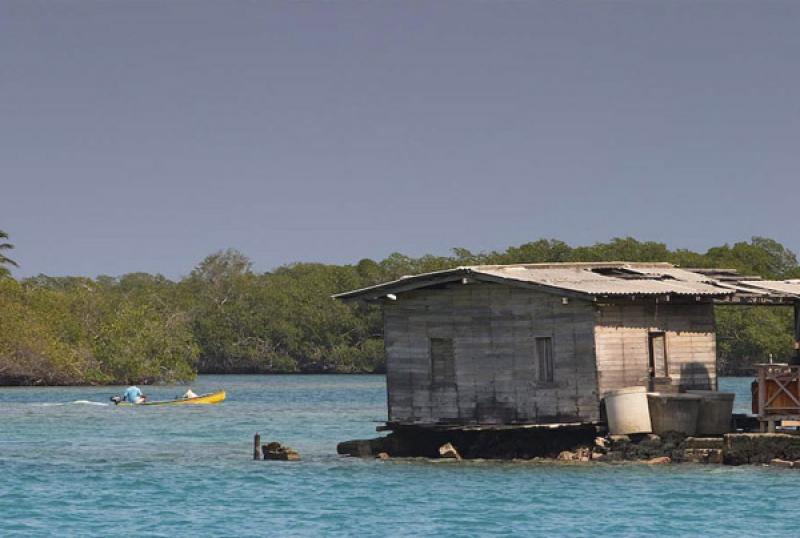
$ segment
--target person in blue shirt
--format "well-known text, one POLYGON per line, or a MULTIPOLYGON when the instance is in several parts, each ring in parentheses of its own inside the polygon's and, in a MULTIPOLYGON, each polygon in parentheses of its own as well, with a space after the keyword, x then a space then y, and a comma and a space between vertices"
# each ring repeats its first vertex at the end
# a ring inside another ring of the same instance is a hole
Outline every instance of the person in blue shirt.
POLYGON ((138 387, 134 386, 130 386, 124 392, 122 400, 130 403, 137 404, 145 402, 145 397, 142 392, 138 387))

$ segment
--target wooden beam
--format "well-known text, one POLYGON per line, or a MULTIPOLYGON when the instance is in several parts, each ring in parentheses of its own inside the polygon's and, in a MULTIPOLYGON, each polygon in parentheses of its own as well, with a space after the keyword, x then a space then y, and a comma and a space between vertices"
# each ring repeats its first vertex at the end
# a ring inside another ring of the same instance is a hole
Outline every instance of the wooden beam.
POLYGON ((766 401, 766 381, 767 377, 766 372, 766 366, 760 365, 757 372, 758 378, 758 413, 761 418, 766 415, 765 403, 766 401))
POLYGON ((254 438, 254 443, 253 460, 261 460, 262 458, 261 437, 259 433, 255 433, 254 438))
POLYGON ((464 270, 459 269, 446 272, 442 272, 436 275, 425 275, 418 277, 411 277, 371 287, 335 295, 331 296, 335 298, 348 300, 357 299, 372 301, 382 299, 388 294, 397 294, 418 289, 459 281, 467 274, 464 270))
POLYGON ((731 297, 718 298, 714 298, 714 304, 737 306, 790 306, 797 301, 792 298, 784 296, 771 297, 759 296, 746 296, 739 294, 731 297))
POLYGON ((796 359, 800 362, 800 300, 796 300, 794 304, 794 329, 795 351, 796 359))

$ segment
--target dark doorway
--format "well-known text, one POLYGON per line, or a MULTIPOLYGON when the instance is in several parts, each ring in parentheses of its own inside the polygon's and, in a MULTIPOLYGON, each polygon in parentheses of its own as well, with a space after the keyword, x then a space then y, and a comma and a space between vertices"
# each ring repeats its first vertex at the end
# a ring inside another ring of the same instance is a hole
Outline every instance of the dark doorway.
POLYGON ((666 339, 665 332, 650 332, 648 336, 649 362, 649 390, 655 390, 657 385, 661 384, 669 377, 668 370, 666 339))

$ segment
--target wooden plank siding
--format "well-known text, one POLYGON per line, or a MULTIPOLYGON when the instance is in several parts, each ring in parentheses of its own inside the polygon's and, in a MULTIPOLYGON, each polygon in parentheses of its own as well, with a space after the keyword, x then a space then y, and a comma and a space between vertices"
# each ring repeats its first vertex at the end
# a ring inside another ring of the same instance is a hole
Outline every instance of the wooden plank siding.
POLYGON ((715 319, 712 305, 707 303, 679 304, 666 304, 653 301, 648 303, 602 305, 597 307, 595 336, 599 391, 601 396, 610 390, 637 385, 648 386, 650 381, 648 336, 650 332, 664 331, 666 338, 666 345, 668 378, 656 383, 653 388, 657 390, 706 389, 717 389, 715 319))
POLYGON ((390 422, 423 424, 440 423, 475 424, 534 423, 538 424, 597 420, 599 413, 594 347, 595 310, 590 302, 571 299, 565 304, 560 296, 537 291, 487 283, 452 283, 437 288, 406 292, 384 302, 385 341, 387 356, 387 386, 389 398, 389 418, 390 422), (455 385, 433 385, 431 375, 430 338, 453 339, 455 385), (537 379, 539 369, 535 359, 535 337, 552 337, 553 383, 543 383, 537 379))

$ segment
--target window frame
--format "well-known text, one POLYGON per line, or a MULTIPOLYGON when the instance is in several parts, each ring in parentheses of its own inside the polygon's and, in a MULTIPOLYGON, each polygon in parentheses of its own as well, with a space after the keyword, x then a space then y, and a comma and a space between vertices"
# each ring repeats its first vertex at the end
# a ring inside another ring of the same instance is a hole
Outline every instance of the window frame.
POLYGON ((663 330, 650 330, 648 333, 648 364, 649 378, 656 380, 670 378, 669 371, 669 360, 667 340, 667 333, 663 330), (656 348, 656 343, 660 337, 662 344, 661 346, 663 355, 662 366, 662 370, 659 370, 656 360, 655 352, 656 348))
POLYGON ((429 337, 429 350, 431 386, 434 388, 450 388, 456 386, 455 357, 455 348, 453 338, 449 337, 429 337), (443 356, 435 351, 442 349, 436 343, 444 344, 446 352, 443 356), (437 366, 438 358, 445 360, 437 366))
POLYGON ((551 335, 534 336, 534 355, 536 359, 536 377, 538 384, 547 385, 555 383, 554 340, 551 335), (540 348, 540 343, 543 344, 544 354, 540 348))

